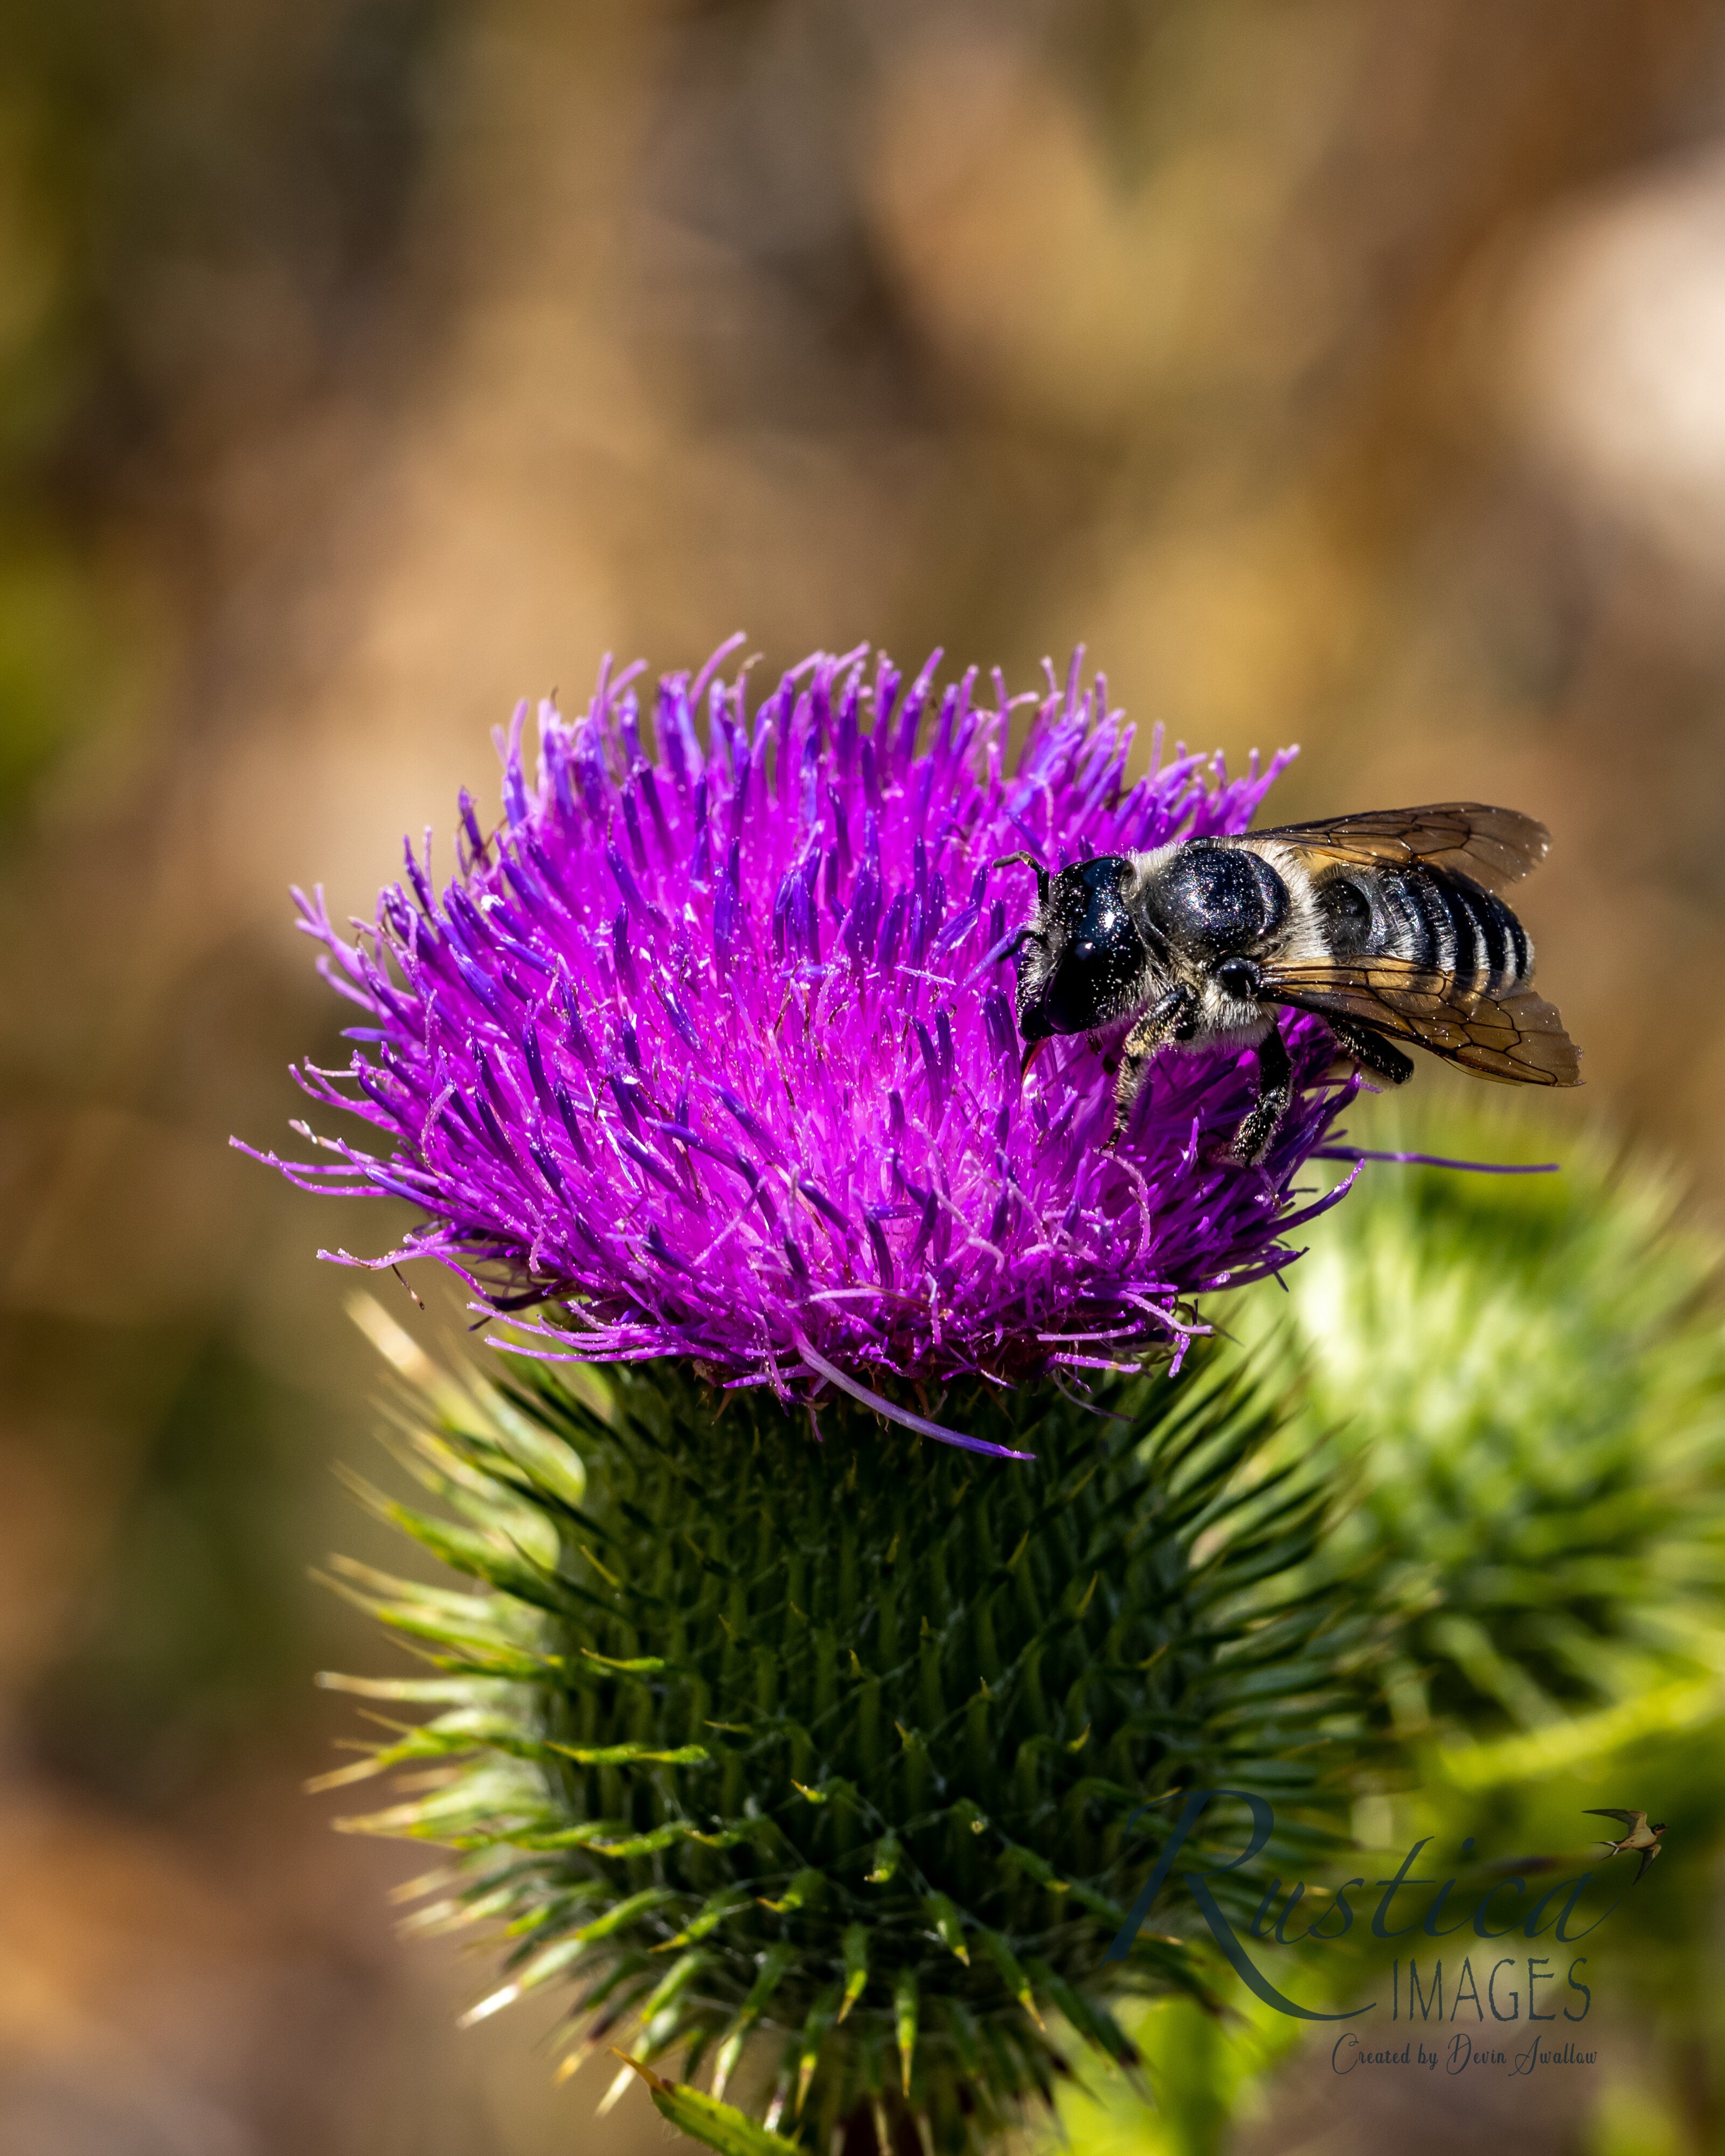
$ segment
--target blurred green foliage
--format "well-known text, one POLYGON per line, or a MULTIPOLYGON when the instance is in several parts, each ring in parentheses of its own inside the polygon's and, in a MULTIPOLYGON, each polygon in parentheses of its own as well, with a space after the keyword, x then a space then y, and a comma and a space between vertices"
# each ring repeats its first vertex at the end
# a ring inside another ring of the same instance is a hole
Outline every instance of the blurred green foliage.
POLYGON ((40 1757, 60 1770, 133 1806, 179 1796, 219 1775, 223 1763, 259 1741, 305 1684, 305 1625, 302 1582, 312 1525, 300 1456, 312 1400, 264 1373, 230 1334, 190 1340, 146 1430, 131 1491, 113 1527, 114 1557, 38 1686, 28 1713, 40 1757))

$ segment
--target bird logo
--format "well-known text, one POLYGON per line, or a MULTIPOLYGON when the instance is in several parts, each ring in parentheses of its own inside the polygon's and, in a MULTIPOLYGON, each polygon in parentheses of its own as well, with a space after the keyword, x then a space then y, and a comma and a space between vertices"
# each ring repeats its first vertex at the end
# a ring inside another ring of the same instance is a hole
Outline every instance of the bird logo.
POLYGON ((1636 1874, 1636 1883, 1645 1874, 1649 1866, 1661 1852, 1661 1837, 1666 1830, 1666 1822, 1650 1824, 1647 1812, 1605 1808, 1589 1808, 1588 1815, 1608 1817, 1620 1823, 1627 1830, 1619 1839, 1600 1838, 1605 1840, 1611 1856, 1626 1851, 1639 1851, 1641 1861, 1636 1874))

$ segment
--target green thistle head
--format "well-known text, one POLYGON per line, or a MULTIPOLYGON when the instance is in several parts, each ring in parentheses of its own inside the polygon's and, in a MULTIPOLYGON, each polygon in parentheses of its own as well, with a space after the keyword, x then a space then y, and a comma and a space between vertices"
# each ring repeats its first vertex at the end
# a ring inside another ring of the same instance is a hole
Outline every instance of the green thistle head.
MULTIPOLYGON (((1104 1959, 1154 1856, 1156 1820, 1129 1825, 1136 1808, 1188 1786, 1242 1787, 1276 1798, 1280 1840, 1262 1854, 1263 1871, 1299 1870, 1323 1838, 1321 1781, 1345 1761, 1353 1704, 1319 1604, 1285 1595, 1323 1526, 1318 1492, 1296 1474, 1266 1472, 1266 1411, 1214 1368, 1117 1385, 1096 1409, 976 1390, 965 1425, 1036 1460, 981 1459, 887 1430, 860 1409, 823 1414, 820 1437, 757 1394, 719 1396, 660 1365, 649 1375, 543 1377, 501 1390, 432 1380, 405 1455, 461 1524, 371 1501, 474 1585, 459 1594, 345 1568, 352 1590, 430 1661, 432 1676, 337 1685, 437 1709, 348 1774, 449 1762, 448 1781, 352 1825, 456 1850, 432 1918, 499 1926, 507 1979, 475 2012, 552 1983, 568 1996, 570 2059, 603 2046, 710 2075, 733 2146, 751 2118, 804 2148, 976 2148, 1054 2087, 1076 2047, 1131 2068, 1137 2055, 1109 2007, 1121 1993, 1208 1994, 1198 1960, 1157 1911, 1124 1963, 1104 1959)), ((1255 1870, 1218 1881, 1248 1917, 1266 1881, 1255 1870)), ((370 1328, 406 1367, 424 1360, 372 1305, 370 1328)))
MULTIPOLYGON (((1193 1296, 1281 1272, 1314 1209, 1302 1177, 1354 1091, 1320 1019, 1290 1018, 1291 1098, 1253 1167, 1229 1150, 1259 1092, 1253 1060, 1226 1041, 1162 1061, 1122 1125, 1101 1044, 1073 1033, 1028 1066, 1005 968, 1041 940, 1030 896, 1066 865, 1245 829, 1276 767, 1235 778, 1182 756, 1130 783, 1121 716, 1075 666, 1026 712, 977 686, 817 654, 759 701, 724 647, 696 679, 666 675, 651 704, 608 663, 582 716, 542 706, 535 757, 520 712, 504 749, 502 822, 486 831, 464 794, 456 876, 439 893, 418 854, 352 943, 312 896, 301 906, 332 982, 364 1015, 347 1071, 300 1073, 313 1097, 357 1116, 374 1151, 336 1137, 286 1171, 305 1187, 406 1199, 419 1215, 396 1253, 444 1261, 528 1351, 649 1373, 516 1380, 511 1391, 434 1391, 413 1457, 459 1524, 378 1505, 475 1585, 466 1595, 353 1578, 438 1673, 361 1690, 439 1709, 361 1769, 446 1762, 445 1779, 368 1824, 456 1848, 446 1917, 501 1922, 510 1979, 485 2005, 554 1981, 570 1996, 572 2040, 711 2072, 696 2128, 736 2153, 773 2135, 855 2155, 979 2147, 1052 2087, 1074 2045, 1133 2062, 1107 2002, 1122 1989, 1204 1994, 1196 1959, 1179 1938, 1142 1931, 1125 1961, 1106 1960, 1161 1836, 1132 1814, 1186 1787, 1239 1788, 1279 1799, 1284 1840, 1262 1862, 1300 1868, 1301 1802, 1345 1759, 1349 1702, 1317 1606, 1291 1587, 1321 1529, 1318 1486, 1267 1465, 1268 1414, 1205 1368, 1173 1382, 1130 1374, 1184 1353, 1193 1296), (1104 1378, 1093 1404, 1063 1390, 1072 1373, 1104 1378)), ((1242 1866, 1224 1884, 1248 1917, 1263 1883, 1242 1866)))
MULTIPOLYGON (((1725 1572, 1725 1334, 1717 1320, 1718 1249, 1681 1214, 1676 1180, 1594 1137, 1570 1144, 1558 1174, 1469 1175, 1420 1167, 1368 1173, 1343 1211, 1322 1225, 1274 1306, 1243 1297, 1229 1325, 1280 1362, 1295 1442, 1358 1491, 1332 1548, 1338 1568, 1373 1581, 1390 1627, 1383 1681, 1399 1729, 1410 1737, 1440 1724, 1538 1729, 1564 1714, 1640 1695, 1680 1661, 1698 1670, 1717 1666, 1725 1572)), ((1543 1143, 1532 1118, 1509 1112, 1422 1123, 1423 1142, 1445 1153, 1491 1161, 1543 1143)))

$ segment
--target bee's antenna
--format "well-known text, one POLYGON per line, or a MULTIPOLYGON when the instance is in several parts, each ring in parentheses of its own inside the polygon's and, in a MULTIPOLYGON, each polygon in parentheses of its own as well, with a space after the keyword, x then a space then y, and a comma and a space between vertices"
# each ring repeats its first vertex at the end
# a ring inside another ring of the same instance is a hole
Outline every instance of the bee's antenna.
POLYGON ((991 869, 1013 865, 1024 865, 1031 868, 1036 877, 1039 904, 1046 905, 1050 879, 1047 868, 1029 850, 1020 850, 995 859, 989 865, 991 869))

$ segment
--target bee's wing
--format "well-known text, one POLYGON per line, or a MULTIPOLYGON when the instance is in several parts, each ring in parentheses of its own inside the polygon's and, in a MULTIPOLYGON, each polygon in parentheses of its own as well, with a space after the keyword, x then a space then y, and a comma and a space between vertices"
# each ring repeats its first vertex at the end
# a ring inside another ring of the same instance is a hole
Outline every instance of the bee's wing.
POLYGON ((1405 866, 1418 864, 1467 875, 1491 891, 1519 880, 1545 858, 1550 837, 1543 825, 1517 811, 1461 802, 1361 814, 1251 834, 1253 839, 1275 839, 1338 860, 1349 860, 1377 865, 1405 866))
POLYGON ((1579 1054, 1554 1007, 1527 989, 1499 1000, 1461 990, 1454 976, 1393 957, 1361 957, 1344 959, 1302 958, 1264 967, 1259 993, 1264 998, 1312 1012, 1345 1016, 1443 1057, 1481 1076, 1504 1082, 1564 1086, 1579 1084, 1579 1054))

